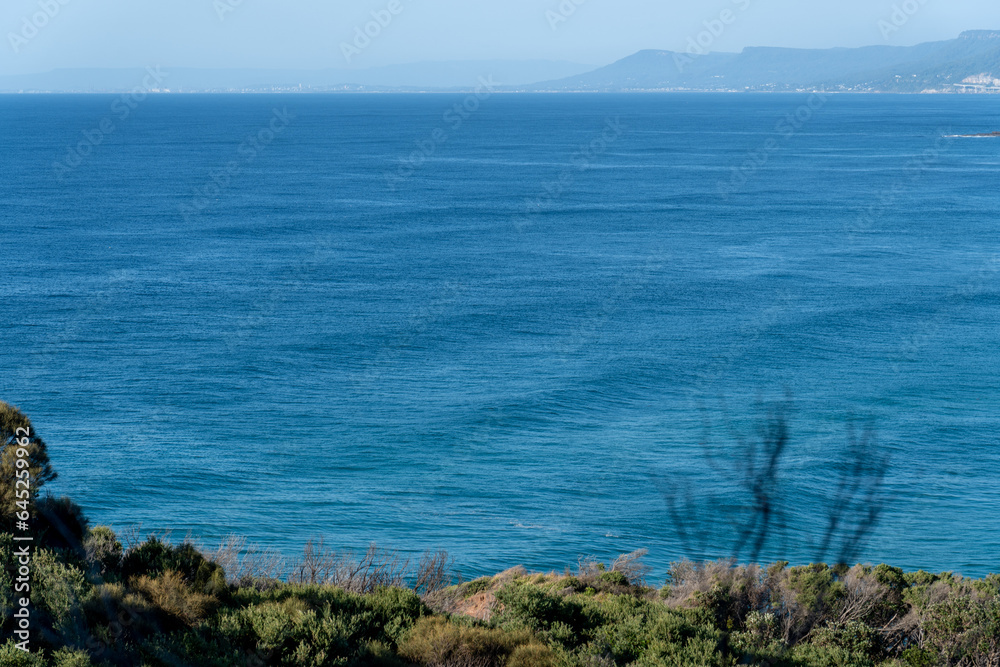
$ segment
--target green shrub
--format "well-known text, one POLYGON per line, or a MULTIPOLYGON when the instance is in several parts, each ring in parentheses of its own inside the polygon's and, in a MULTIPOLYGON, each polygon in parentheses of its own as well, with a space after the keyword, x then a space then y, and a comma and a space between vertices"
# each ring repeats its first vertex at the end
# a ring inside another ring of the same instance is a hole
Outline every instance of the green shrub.
POLYGON ((493 577, 483 577, 464 584, 462 590, 463 596, 467 598, 487 590, 492 586, 493 581, 493 577))
POLYGON ((428 613, 420 599, 413 591, 388 588, 379 589, 367 595, 353 594, 331 587, 312 585, 287 585, 265 592, 254 589, 239 589, 233 596, 237 608, 222 609, 213 624, 220 637, 238 651, 263 651, 287 657, 287 664, 301 665, 324 664, 349 664, 361 660, 386 660, 384 646, 392 651, 420 617, 428 613))
POLYGON ((420 665, 435 666, 441 665, 495 667, 545 667, 556 664, 553 652, 526 629, 510 630, 457 625, 441 617, 421 619, 408 634, 399 648, 399 656, 420 665))
POLYGON ((53 667, 94 667, 89 654, 82 650, 75 650, 65 647, 63 647, 53 653, 51 663, 53 667))
POLYGON ((392 645, 396 644, 402 639, 403 635, 411 629, 418 619, 425 615, 427 611, 419 596, 414 591, 395 588, 383 588, 377 590, 364 598, 365 605, 372 611, 374 622, 392 645))
POLYGON ((147 576, 156 576, 171 568, 173 551, 171 546, 154 537, 150 537, 147 541, 125 552, 121 564, 121 573, 123 580, 128 580, 134 577, 147 576))
POLYGON ((644 655, 649 647, 654 634, 650 629, 646 619, 642 614, 631 614, 618 615, 593 630, 593 639, 618 661, 624 663, 630 663, 644 655))
POLYGON ((398 658, 393 648, 381 642, 375 641, 364 641, 360 646, 356 660, 356 665, 363 665, 367 667, 411 667, 398 658))
POLYGON ((167 571, 156 578, 140 577, 132 579, 129 583, 132 588, 144 595, 149 602, 169 616, 187 625, 193 625, 202 620, 217 604, 217 600, 211 596, 196 592, 187 584, 181 574, 175 571, 167 571))
POLYGON ((904 601, 917 611, 926 612, 930 606, 954 597, 964 597, 972 595, 975 591, 970 581, 950 572, 939 574, 917 573, 924 575, 920 577, 919 581, 912 584, 904 594, 904 601))
POLYGON ((836 573, 823 563, 808 566, 796 567, 787 570, 789 586, 796 593, 795 602, 816 615, 829 609, 844 596, 844 585, 837 580, 836 573))
POLYGON ((970 582, 973 589, 983 597, 989 597, 1000 596, 1000 575, 992 574, 983 579, 970 582))
POLYGON ((815 630, 809 642, 812 646, 822 648, 834 648, 841 649, 855 660, 866 661, 876 661, 883 657, 879 632, 867 625, 857 622, 846 623, 829 625, 815 630))
POLYGON ((631 663, 632 667, 729 667, 733 666, 733 661, 720 652, 717 642, 708 638, 695 638, 682 645, 673 644, 657 640, 652 641, 648 649, 642 657, 631 663))
POLYGON ((910 584, 901 568, 897 568, 882 564, 873 569, 872 575, 877 583, 883 588, 883 595, 865 620, 871 626, 883 626, 891 622, 895 618, 901 618, 907 615, 908 609, 905 599, 906 595, 910 588, 910 584))
POLYGON ((4 667, 46 667, 44 659, 32 647, 32 652, 25 652, 17 648, 13 639, 11 639, 0 648, 0 664, 4 667))
POLYGON ((496 600, 499 606, 499 612, 494 615, 494 622, 505 627, 516 628, 524 627, 535 631, 548 630, 555 622, 562 622, 577 629, 580 625, 579 612, 579 605, 571 601, 567 601, 535 586, 522 583, 513 583, 505 586, 496 592, 496 600))
POLYGON ((787 650, 781 637, 781 629, 777 617, 772 613, 764 613, 755 610, 749 613, 745 620, 745 630, 730 634, 730 650, 738 657, 750 658, 754 664, 766 660, 773 663, 776 659, 785 654, 787 650))
POLYGON ((866 656, 854 654, 840 647, 834 646, 819 646, 809 643, 804 643, 794 647, 793 654, 795 664, 804 667, 875 667, 876 663, 866 656))
POLYGON ((347 627, 340 618, 327 618, 311 610, 306 611, 274 602, 269 602, 222 615, 219 621, 219 631, 235 645, 246 650, 257 650, 286 657, 285 663, 294 665, 307 664, 313 659, 318 665, 335 656, 347 658, 350 634, 347 627))
POLYGON ((794 644, 807 635, 813 628, 827 620, 835 619, 835 611, 845 597, 847 590, 838 573, 824 564, 789 568, 782 571, 778 578, 770 582, 771 588, 771 604, 780 610, 786 624, 785 638, 794 644))
POLYGON ((902 663, 910 667, 936 667, 938 664, 937 656, 932 652, 927 650, 914 647, 903 651, 901 658, 902 663))
POLYGON ((630 592, 616 595, 572 596, 563 602, 560 613, 562 620, 551 623, 546 631, 541 633, 560 654, 565 664, 646 664, 650 665, 669 664, 721 664, 726 660, 723 653, 724 634, 713 627, 713 614, 704 610, 678 610, 670 608, 654 597, 640 598, 630 592))
POLYGON ((506 667, 555 667, 558 663, 556 657, 549 647, 539 643, 530 643, 516 646, 506 661, 506 667))
POLYGON ((99 526, 90 529, 84 541, 84 547, 87 561, 96 571, 102 577, 106 579, 116 576, 120 570, 123 553, 123 548, 112 529, 104 526, 99 526))
POLYGON ((54 553, 44 549, 39 549, 34 554, 32 560, 32 591, 31 598, 34 604, 47 618, 52 627, 66 639, 77 638, 82 631, 83 618, 81 608, 82 602, 88 595, 91 587, 83 573, 75 567, 67 564, 54 553))
POLYGON ((915 572, 904 574, 904 579, 908 587, 919 586, 926 586, 934 583, 939 580, 939 576, 922 570, 915 572))
POLYGON ((631 584, 624 573, 617 571, 606 571, 598 575, 597 579, 601 582, 612 586, 627 587, 631 584))
POLYGON ((717 625, 728 630, 733 630, 738 628, 742 622, 741 617, 749 611, 744 609, 738 597, 733 595, 732 591, 726 584, 716 583, 708 592, 696 591, 691 598, 701 607, 712 612, 715 617, 717 625))
POLYGON ((931 605, 926 611, 922 626, 925 633, 925 647, 936 651, 944 664, 966 663, 975 665, 986 664, 1000 654, 1000 596, 988 600, 966 595, 956 595, 939 604, 931 605))
POLYGON ((139 577, 148 577, 155 578, 169 571, 175 571, 181 574, 191 587, 197 592, 215 596, 225 600, 228 596, 229 590, 225 580, 225 573, 221 566, 208 560, 192 545, 187 543, 174 547, 161 541, 155 537, 151 537, 148 541, 125 553, 121 562, 121 578, 126 581, 139 577))
POLYGON ((92 654, 97 661, 113 656, 124 659, 118 652, 140 643, 162 632, 166 629, 161 622, 157 609, 142 596, 130 591, 121 583, 97 585, 83 603, 83 614, 91 636, 87 644, 88 648, 93 648, 92 654))
POLYGON ((173 548, 169 561, 169 569, 178 571, 187 580, 194 590, 211 595, 220 595, 228 592, 224 569, 217 564, 207 559, 191 544, 186 543, 173 548))

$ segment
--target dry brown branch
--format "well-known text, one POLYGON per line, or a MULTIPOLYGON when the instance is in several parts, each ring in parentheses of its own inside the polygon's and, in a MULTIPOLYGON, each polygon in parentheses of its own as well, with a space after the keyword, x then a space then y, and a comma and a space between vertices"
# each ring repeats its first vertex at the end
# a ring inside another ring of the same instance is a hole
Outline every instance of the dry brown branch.
POLYGON ((249 544, 246 537, 231 534, 222 539, 216 549, 209 551, 199 549, 205 557, 224 568, 228 582, 239 585, 247 585, 264 580, 274 580, 282 578, 285 573, 285 561, 279 552, 274 549, 261 547, 255 544, 249 544))
POLYGON ((622 573, 631 585, 636 586, 646 586, 646 578, 651 568, 641 560, 648 554, 648 549, 641 549, 630 553, 619 555, 611 564, 611 571, 622 573))
POLYGON ((845 587, 845 594, 841 601, 837 621, 841 623, 852 621, 865 621, 873 614, 888 594, 888 588, 877 581, 874 575, 862 566, 854 566, 841 580, 845 587))
POLYGON ((441 550, 433 553, 429 551, 423 555, 418 565, 414 585, 414 590, 423 595, 427 595, 456 583, 456 579, 460 581, 460 576, 453 575, 454 565, 454 559, 450 558, 446 551, 441 550))
POLYGON ((687 560, 672 564, 669 575, 669 594, 666 602, 673 607, 684 607, 701 604, 699 600, 716 588, 721 588, 729 592, 732 601, 734 614, 741 623, 751 611, 766 611, 770 600, 770 591, 771 581, 766 571, 756 565, 740 566, 729 560, 701 563, 695 563, 687 560))
POLYGON ((374 542, 357 561, 351 552, 339 553, 326 547, 322 538, 318 542, 309 541, 304 548, 303 556, 292 569, 288 582, 298 584, 319 584, 335 586, 351 592, 360 593, 369 593, 381 587, 405 587, 409 561, 400 557, 396 552, 380 549, 374 542))
POLYGON ((127 551, 134 549, 144 542, 141 525, 136 525, 128 526, 115 533, 124 550, 127 551))

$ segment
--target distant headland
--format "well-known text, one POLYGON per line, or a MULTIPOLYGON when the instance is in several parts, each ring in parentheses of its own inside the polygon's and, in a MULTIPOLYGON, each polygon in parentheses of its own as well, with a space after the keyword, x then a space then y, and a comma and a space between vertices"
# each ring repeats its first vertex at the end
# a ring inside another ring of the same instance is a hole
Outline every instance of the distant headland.
MULTIPOLYGON (((173 68, 167 63, 154 68, 164 73, 163 81, 145 93, 387 93, 465 92, 477 89, 483 79, 496 83, 494 92, 517 93, 738 92, 921 93, 985 94, 1000 93, 1000 31, 977 30, 964 32, 956 39, 902 47, 883 45, 858 48, 808 49, 749 47, 738 53, 713 52, 711 34, 694 35, 682 51, 644 50, 603 67, 560 61, 488 61, 428 62, 364 69, 267 70, 173 68)), ((144 69, 63 69, 37 74, 0 77, 0 93, 130 93, 140 85, 147 73, 144 69)))

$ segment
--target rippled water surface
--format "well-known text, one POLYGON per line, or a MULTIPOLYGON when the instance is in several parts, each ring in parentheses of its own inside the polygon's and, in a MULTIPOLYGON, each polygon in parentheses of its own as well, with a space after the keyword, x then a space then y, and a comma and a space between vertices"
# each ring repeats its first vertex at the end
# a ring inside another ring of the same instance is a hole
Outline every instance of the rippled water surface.
POLYGON ((664 95, 493 96, 458 113, 463 95, 365 96, 150 96, 125 117, 111 96, 0 96, 0 251, 3 259, 0 397, 25 409, 49 445, 60 478, 52 487, 82 503, 94 521, 214 540, 231 531, 294 554, 310 536, 350 549, 374 540, 412 553, 443 546, 456 556, 467 576, 515 565, 561 569, 587 554, 604 558, 645 546, 658 576, 673 558, 733 555, 750 500, 737 470, 773 402, 790 396, 790 444, 774 499, 777 520, 759 557, 800 562, 833 557, 820 545, 852 425, 877 432, 879 454, 891 457, 880 496, 881 521, 856 558, 975 575, 1000 569, 1000 339, 999 140, 943 137, 1000 129, 1000 114, 992 98, 928 96, 664 95))

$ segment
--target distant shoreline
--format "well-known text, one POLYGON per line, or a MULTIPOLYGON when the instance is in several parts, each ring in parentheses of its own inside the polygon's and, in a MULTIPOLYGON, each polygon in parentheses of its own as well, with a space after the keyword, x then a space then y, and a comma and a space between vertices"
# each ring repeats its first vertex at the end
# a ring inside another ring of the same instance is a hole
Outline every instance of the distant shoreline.
MULTIPOLYGON (((697 94, 734 95, 757 94, 762 95, 800 95, 805 94, 887 96, 943 96, 964 97, 997 96, 1000 92, 966 93, 947 91, 928 91, 912 92, 890 91, 835 91, 818 89, 773 91, 769 90, 685 90, 663 89, 605 90, 580 90, 576 91, 558 90, 508 90, 496 89, 491 94, 502 95, 649 95, 653 94, 674 95, 697 94)), ((388 90, 321 90, 311 91, 275 90, 206 90, 184 91, 147 91, 148 96, 227 95, 278 95, 301 96, 338 95, 462 95, 476 92, 472 88, 464 89, 388 90)), ((12 91, 0 91, 0 96, 43 95, 129 95, 132 90, 114 89, 97 91, 12 91)), ((999 133, 979 135, 954 135, 959 136, 1000 136, 999 133)))

